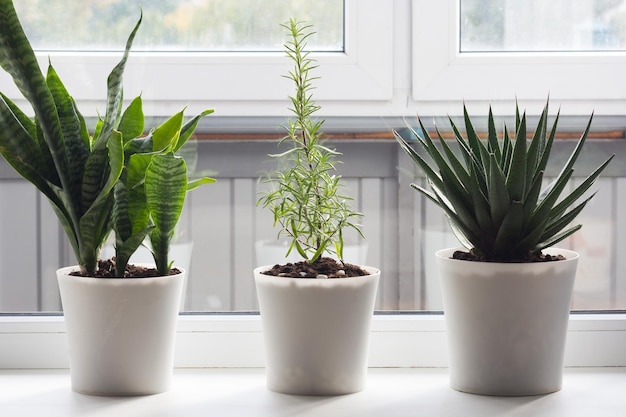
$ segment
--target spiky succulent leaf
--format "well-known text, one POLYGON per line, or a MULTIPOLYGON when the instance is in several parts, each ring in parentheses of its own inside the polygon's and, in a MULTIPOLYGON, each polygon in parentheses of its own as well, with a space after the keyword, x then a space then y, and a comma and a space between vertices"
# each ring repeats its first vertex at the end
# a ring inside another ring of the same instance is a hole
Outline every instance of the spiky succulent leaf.
POLYGON ((440 207, 448 218, 452 229, 462 244, 487 261, 519 262, 564 239, 580 229, 580 225, 570 226, 594 194, 579 202, 610 162, 613 156, 606 160, 569 193, 564 192, 573 172, 573 168, 590 131, 592 116, 575 148, 554 181, 542 190, 542 181, 556 134, 558 113, 550 130, 548 130, 548 104, 546 103, 531 139, 527 139, 527 118, 516 105, 515 118, 515 134, 513 140, 505 123, 502 138, 498 139, 493 114, 489 109, 487 140, 480 139, 474 128, 471 117, 464 106, 465 137, 449 117, 450 125, 456 139, 457 151, 462 157, 464 165, 439 133, 439 147, 427 133, 422 122, 417 118, 422 131, 409 129, 424 152, 420 152, 396 131, 395 136, 400 146, 427 178, 430 190, 412 184, 412 186, 440 207))

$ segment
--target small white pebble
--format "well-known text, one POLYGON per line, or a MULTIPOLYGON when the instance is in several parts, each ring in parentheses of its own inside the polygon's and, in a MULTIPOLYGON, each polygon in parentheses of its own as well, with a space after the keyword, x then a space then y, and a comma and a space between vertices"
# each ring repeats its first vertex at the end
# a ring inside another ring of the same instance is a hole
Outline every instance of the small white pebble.
POLYGON ((278 276, 281 277, 285 277, 288 275, 285 273, 279 273, 278 276))
POLYGON ((344 270, 338 270, 337 272, 337 276, 345 276, 346 274, 344 270))
POLYGON ((328 279, 328 276, 324 274, 318 274, 316 278, 319 279, 328 279))
POLYGON ((304 278, 305 276, 306 278, 307 273, 303 271, 301 271, 300 274, 300 276, 304 278))

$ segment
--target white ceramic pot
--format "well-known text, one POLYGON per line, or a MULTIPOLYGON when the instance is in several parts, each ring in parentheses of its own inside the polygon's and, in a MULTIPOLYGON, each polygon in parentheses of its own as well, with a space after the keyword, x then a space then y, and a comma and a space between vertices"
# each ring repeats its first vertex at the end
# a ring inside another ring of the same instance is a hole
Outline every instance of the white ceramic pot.
POLYGON ((544 252, 553 254, 561 253, 567 260, 538 263, 493 263, 464 261, 450 259, 455 249, 447 249, 437 252, 436 257, 438 262, 449 345, 450 385, 453 389, 476 394, 506 396, 516 396, 545 394, 561 390, 563 362, 571 298, 579 254, 568 250, 552 248, 544 252))
POLYGON ((263 328, 266 353, 266 376, 268 389, 282 393, 304 395, 337 395, 358 392, 364 388, 366 380, 370 329, 380 271, 369 267, 364 267, 371 275, 361 277, 334 279, 302 279, 268 276, 260 273, 270 267, 261 267, 254 270, 255 279, 263 328))
MULTIPOLYGON (((189 271, 193 249, 193 241, 173 243, 170 246, 169 259, 173 260, 179 269, 189 271)), ((149 239, 145 240, 144 245, 139 246, 128 261, 132 264, 154 264, 154 258, 151 251, 149 239)), ((110 241, 101 248, 100 256, 103 259, 108 259, 115 256, 114 238, 110 241)), ((187 286, 190 277, 186 276, 184 285, 181 296, 180 311, 185 311, 187 286)))
POLYGON ((153 394, 168 390, 171 381, 177 320, 185 273, 165 277, 121 279, 90 278, 68 275, 78 267, 68 267, 57 270, 57 274, 67 331, 72 389, 78 392, 91 395, 122 396, 153 394))

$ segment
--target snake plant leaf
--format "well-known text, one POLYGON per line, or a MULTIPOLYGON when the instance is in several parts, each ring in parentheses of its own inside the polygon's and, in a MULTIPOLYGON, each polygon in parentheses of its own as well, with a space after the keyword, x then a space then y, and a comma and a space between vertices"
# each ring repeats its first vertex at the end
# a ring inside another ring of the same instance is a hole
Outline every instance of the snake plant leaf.
POLYGON ((152 133, 153 152, 164 152, 173 151, 179 138, 183 123, 184 110, 181 111, 173 115, 155 129, 152 133))
POLYGON ((138 96, 132 100, 128 107, 124 111, 122 115, 121 120, 117 129, 122 135, 124 144, 131 140, 140 136, 144 133, 144 116, 141 96, 138 96))
MULTIPOLYGON (((30 137, 34 140, 37 138, 37 128, 35 122, 17 106, 14 102, 10 100, 7 96, 0 92, 0 103, 7 108, 3 110, 6 115, 13 115, 9 119, 14 119, 16 120, 11 120, 12 124, 16 122, 20 124, 23 129, 27 132, 30 137)), ((6 123, 10 122, 7 118, 6 123)))
POLYGON ((89 156, 89 149, 85 144, 89 142, 88 134, 84 129, 86 125, 80 114, 76 110, 74 101, 66 89, 52 65, 49 65, 46 80, 49 89, 54 101, 57 110, 65 147, 65 151, 71 163, 68 167, 68 171, 63 173, 67 178, 66 190, 73 206, 80 207, 82 194, 81 189, 85 163, 89 156))
MULTIPOLYGON (((188 142, 196 128, 202 118, 213 113, 215 111, 212 109, 207 109, 202 112, 191 119, 184 124, 181 130, 180 135, 177 142, 173 148, 173 151, 176 155, 188 142)), ((187 163, 189 167, 189 161, 186 159, 187 163)))
POLYGON ((4 95, 0 97, 0 122, 3 127, 0 131, 0 150, 7 161, 10 164, 19 172, 23 170, 28 173, 28 178, 23 174, 29 181, 34 181, 43 187, 48 187, 44 177, 43 179, 37 170, 39 164, 43 164, 43 159, 37 142, 30 132, 20 121, 13 111, 8 100, 4 95))
POLYGON ((115 185, 114 192, 114 206, 112 218, 113 226, 115 233, 115 272, 116 276, 123 276, 127 265, 132 255, 139 247, 154 227, 150 222, 150 215, 146 200, 145 191, 143 187, 137 187, 128 189, 124 183, 121 181, 115 185))
POLYGON ((207 177, 203 177, 192 180, 189 181, 187 187, 187 191, 191 191, 196 189, 202 185, 206 184, 210 184, 215 182, 217 181, 213 178, 207 177))
MULTIPOLYGON (((122 242, 128 239, 132 235, 133 229, 132 223, 128 208, 129 202, 128 189, 122 181, 119 181, 115 186, 113 191, 114 193, 114 208, 112 214, 112 222, 116 237, 116 246, 118 246, 118 242, 122 242)), ((146 222, 149 223, 149 213, 146 209, 146 222)))
POLYGON ((146 197, 150 212, 155 228, 150 234, 150 239, 155 258, 157 269, 160 274, 167 275, 169 271, 169 247, 175 227, 182 211, 187 189, 187 168, 184 160, 171 153, 154 155, 152 160, 146 171, 145 185, 146 197))
MULTIPOLYGON (((109 231, 110 214, 113 206, 113 196, 112 192, 113 188, 119 179, 123 169, 124 159, 122 140, 121 132, 113 132, 105 150, 108 155, 106 159, 108 164, 108 175, 100 189, 98 194, 85 213, 80 219, 79 226, 81 249, 81 258, 89 270, 95 270, 97 263, 97 256, 100 251, 93 248, 99 248, 106 237, 109 231)), ((90 168, 88 163, 85 168, 90 168)))
POLYGON ((105 117, 99 127, 98 134, 92 145, 92 151, 86 163, 82 186, 82 201, 83 207, 88 207, 92 205, 100 193, 100 189, 106 180, 101 174, 106 173, 108 161, 107 157, 108 153, 107 148, 108 141, 115 136, 113 132, 119 125, 121 118, 123 94, 123 74, 133 41, 142 21, 142 16, 141 14, 127 41, 122 58, 110 73, 107 79, 107 101, 105 117))
POLYGON ((118 277, 123 277, 126 268, 129 262, 131 257, 143 243, 146 238, 154 228, 154 226, 150 225, 144 229, 130 236, 127 240, 123 241, 119 240, 116 234, 115 259, 115 275, 118 277))
MULTIPOLYGON (((69 162, 68 156, 65 151, 65 147, 60 123, 53 97, 47 85, 35 55, 19 21, 12 0, 1 0, 0 6, 0 65, 12 78, 15 84, 23 95, 29 102, 41 127, 45 140, 50 148, 57 172, 62 173, 68 172, 69 162)), ((69 180, 67 176, 61 174, 60 179, 63 189, 70 188, 69 180)), ((73 220, 77 220, 78 216, 73 210, 69 210, 73 220)))
POLYGON ((118 127, 120 123, 123 97, 123 75, 133 42, 142 22, 143 16, 142 11, 139 18, 129 36, 127 40, 123 55, 121 59, 115 67, 111 71, 107 79, 107 99, 106 112, 103 121, 100 134, 93 145, 94 149, 102 148, 106 147, 106 143, 112 131, 118 127))
POLYGON ((150 153, 138 153, 131 155, 126 165, 126 173, 125 184, 127 188, 134 188, 143 185, 147 169, 152 160, 154 154, 150 153))

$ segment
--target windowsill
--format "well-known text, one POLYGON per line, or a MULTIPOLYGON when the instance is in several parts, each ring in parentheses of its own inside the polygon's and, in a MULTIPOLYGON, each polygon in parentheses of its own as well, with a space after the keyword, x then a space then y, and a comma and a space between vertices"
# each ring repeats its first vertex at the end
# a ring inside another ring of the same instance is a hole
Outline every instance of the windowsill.
POLYGON ((307 397, 278 394, 266 389, 263 369, 176 369, 170 391, 153 396, 121 398, 95 397, 78 394, 71 390, 68 370, 0 370, 0 415, 64 417, 114 415, 118 417, 133 416, 183 416, 187 417, 213 415, 220 416, 296 416, 300 417, 321 416, 385 416, 389 417, 414 415, 443 416, 495 416, 572 417, 592 415, 596 417, 621 415, 626 406, 626 368, 566 368, 562 391, 548 395, 528 397, 487 397, 460 393, 449 388, 447 371, 443 369, 370 369, 366 390, 359 393, 336 397, 307 397))

